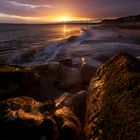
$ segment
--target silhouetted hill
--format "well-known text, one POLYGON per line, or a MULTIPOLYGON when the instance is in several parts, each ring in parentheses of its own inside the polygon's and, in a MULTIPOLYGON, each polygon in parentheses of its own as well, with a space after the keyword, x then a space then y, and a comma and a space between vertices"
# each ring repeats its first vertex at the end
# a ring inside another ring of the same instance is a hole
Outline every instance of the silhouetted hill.
POLYGON ((112 19, 106 19, 101 21, 101 24, 106 24, 104 25, 109 24, 122 25, 122 24, 125 25, 130 25, 128 24, 132 25, 136 25, 140 26, 140 15, 135 15, 135 16, 121 17, 122 18, 112 19))

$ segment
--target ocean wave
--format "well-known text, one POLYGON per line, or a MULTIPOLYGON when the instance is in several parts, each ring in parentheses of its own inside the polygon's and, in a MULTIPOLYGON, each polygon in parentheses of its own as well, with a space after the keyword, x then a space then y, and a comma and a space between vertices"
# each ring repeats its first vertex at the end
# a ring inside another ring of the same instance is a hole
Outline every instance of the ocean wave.
POLYGON ((27 51, 14 53, 8 60, 7 63, 13 64, 24 65, 36 65, 45 64, 51 61, 55 61, 67 58, 72 58, 73 62, 77 64, 78 63, 80 63, 82 57, 83 57, 92 61, 98 61, 102 63, 103 62, 115 53, 120 51, 124 51, 129 53, 137 57, 140 53, 140 46, 135 44, 132 40, 131 38, 127 37, 122 38, 122 39, 118 38, 118 33, 112 30, 104 29, 93 29, 89 28, 87 29, 83 28, 82 30, 81 28, 81 34, 78 36, 73 36, 51 43, 48 44, 38 48, 27 49, 27 51), (85 42, 87 43, 82 43, 85 42))
POLYGON ((58 56, 60 53, 62 54, 64 47, 64 46, 69 45, 74 43, 78 43, 82 42, 87 35, 87 31, 82 31, 81 29, 81 34, 78 36, 71 36, 62 40, 57 41, 52 43, 50 43, 41 47, 27 48, 26 50, 26 48, 19 51, 16 51, 7 61, 7 63, 13 64, 24 65, 32 65, 45 64, 51 61, 53 61, 59 59, 58 56))

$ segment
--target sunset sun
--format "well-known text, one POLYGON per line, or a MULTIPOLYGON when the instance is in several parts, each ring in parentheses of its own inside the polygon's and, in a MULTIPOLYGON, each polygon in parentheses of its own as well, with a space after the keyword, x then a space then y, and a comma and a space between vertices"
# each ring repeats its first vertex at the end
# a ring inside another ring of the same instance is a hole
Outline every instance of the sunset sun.
POLYGON ((57 18, 57 21, 60 22, 67 22, 72 20, 72 18, 68 16, 61 16, 57 18))

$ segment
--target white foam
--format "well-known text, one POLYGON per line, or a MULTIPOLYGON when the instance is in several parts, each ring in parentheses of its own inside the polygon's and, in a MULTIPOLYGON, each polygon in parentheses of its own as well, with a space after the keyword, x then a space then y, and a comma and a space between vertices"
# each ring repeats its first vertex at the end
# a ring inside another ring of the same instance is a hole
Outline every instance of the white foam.
MULTIPOLYGON (((129 53, 137 57, 140 53, 140 46, 133 43, 128 39, 130 38, 119 40, 118 39, 118 33, 113 30, 109 29, 82 29, 80 36, 75 37, 73 41, 69 41, 68 42, 69 38, 49 44, 40 48, 32 54, 29 54, 29 58, 32 59, 28 62, 24 62, 21 64, 28 65, 32 65, 45 64, 51 61, 62 59, 69 57, 73 59, 74 63, 80 63, 82 57, 90 58, 92 60, 97 61, 96 58, 100 58, 99 57, 111 55, 121 50, 129 53), (85 44, 81 42, 87 41, 85 40, 90 40, 91 42, 85 44), (114 41, 112 39, 113 37, 114 41)), ((21 61, 23 54, 19 53, 15 53, 10 59, 9 63, 13 63, 13 60, 21 61)), ((99 60, 98 63, 100 63, 99 60)), ((28 56, 28 51, 27 54, 28 56)))

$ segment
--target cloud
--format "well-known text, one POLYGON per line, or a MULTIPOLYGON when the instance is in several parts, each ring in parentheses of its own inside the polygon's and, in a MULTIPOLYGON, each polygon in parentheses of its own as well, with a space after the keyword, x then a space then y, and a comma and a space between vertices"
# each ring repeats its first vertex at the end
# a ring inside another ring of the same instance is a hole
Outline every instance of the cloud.
POLYGON ((26 20, 29 17, 37 19, 42 18, 50 19, 49 18, 57 16, 65 16, 65 15, 83 18, 100 18, 125 16, 129 15, 140 14, 140 0, 0 0, 0 13, 7 15, 6 18, 8 21, 8 16, 10 20, 19 18, 23 20, 27 17, 26 20), (13 17, 13 16, 17 16, 18 17, 13 17))
POLYGON ((27 4, 20 3, 13 1, 9 2, 15 6, 19 6, 25 8, 39 8, 43 7, 46 8, 50 8, 52 6, 50 5, 41 5, 27 4))
POLYGON ((47 14, 42 11, 47 11, 48 9, 48 12, 51 7, 51 5, 43 4, 37 5, 39 4, 30 4, 22 3, 14 1, 8 0, 0 0, 0 13, 8 14, 10 15, 25 16, 42 16, 40 15, 44 16, 42 15, 46 16, 47 14))

